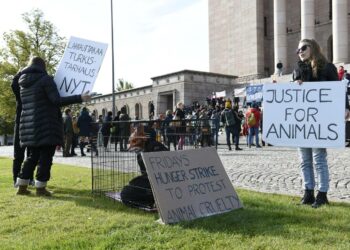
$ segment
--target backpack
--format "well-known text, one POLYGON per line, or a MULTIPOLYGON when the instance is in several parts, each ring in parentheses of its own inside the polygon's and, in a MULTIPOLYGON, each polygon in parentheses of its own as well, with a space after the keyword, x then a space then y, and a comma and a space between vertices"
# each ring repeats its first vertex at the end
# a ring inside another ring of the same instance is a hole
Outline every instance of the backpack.
POLYGON ((252 112, 249 117, 248 120, 248 125, 251 127, 256 125, 256 119, 254 113, 252 112))
POLYGON ((233 110, 230 110, 226 111, 228 110, 224 111, 225 121, 225 125, 227 126, 231 126, 235 125, 235 120, 234 115, 232 111, 233 110))

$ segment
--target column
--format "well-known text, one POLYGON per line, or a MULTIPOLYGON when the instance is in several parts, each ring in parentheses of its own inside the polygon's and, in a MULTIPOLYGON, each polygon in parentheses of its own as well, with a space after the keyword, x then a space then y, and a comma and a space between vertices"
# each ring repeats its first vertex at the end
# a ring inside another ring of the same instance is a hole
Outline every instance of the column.
POLYGON ((333 63, 348 63, 348 31, 347 0, 332 0, 332 18, 333 46, 333 63))
POLYGON ((314 0, 301 0, 301 39, 314 39, 315 37, 315 4, 314 0))
POLYGON ((275 74, 277 73, 276 70, 276 64, 280 61, 282 62, 283 66, 283 68, 287 69, 287 42, 286 21, 286 0, 274 0, 274 55, 274 60, 275 74))

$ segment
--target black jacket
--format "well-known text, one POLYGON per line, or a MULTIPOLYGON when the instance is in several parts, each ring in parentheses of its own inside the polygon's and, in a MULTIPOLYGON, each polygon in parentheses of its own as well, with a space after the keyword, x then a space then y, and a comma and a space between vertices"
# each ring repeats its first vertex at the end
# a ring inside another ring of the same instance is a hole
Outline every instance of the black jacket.
POLYGON ((18 82, 21 75, 21 72, 20 72, 16 74, 12 81, 11 86, 11 87, 16 99, 16 113, 15 124, 19 124, 20 120, 20 117, 22 109, 22 102, 20 96, 20 87, 18 82))
MULTIPOLYGON (((323 81, 339 81, 337 70, 333 63, 326 63, 326 65, 322 69, 318 71, 317 77, 313 77, 312 72, 311 65, 307 63, 300 61, 298 61, 296 65, 295 69, 293 72, 293 81, 300 80, 304 82, 323 81)), ((345 94, 346 98, 346 108, 349 109, 349 102, 347 94, 345 94)))
POLYGON ((81 102, 82 100, 80 95, 65 97, 60 97, 60 96, 53 78, 47 74, 45 70, 35 65, 33 65, 24 69, 18 81, 20 86, 20 94, 22 102, 22 111, 20 119, 20 135, 21 145, 34 147, 52 145, 62 145, 63 141, 63 129, 62 116, 60 110, 60 106, 81 102))

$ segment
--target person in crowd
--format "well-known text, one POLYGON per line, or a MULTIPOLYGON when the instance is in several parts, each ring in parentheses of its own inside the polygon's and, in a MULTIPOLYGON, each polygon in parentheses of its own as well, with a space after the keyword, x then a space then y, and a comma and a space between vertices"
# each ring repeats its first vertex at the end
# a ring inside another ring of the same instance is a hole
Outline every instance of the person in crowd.
POLYGON ((229 100, 228 99, 225 103, 225 108, 221 113, 221 122, 224 124, 226 136, 226 141, 228 148, 230 151, 232 150, 231 145, 231 134, 232 136, 232 140, 234 143, 234 129, 235 121, 234 114, 232 108, 231 101, 229 100))
POLYGON ((111 131, 112 123, 112 115, 113 115, 112 111, 109 111, 104 119, 104 121, 101 128, 101 132, 103 137, 103 145, 105 150, 107 150, 107 148, 111 131))
POLYGON ((212 113, 210 119, 211 117, 211 136, 212 144, 215 145, 218 143, 218 139, 220 126, 220 117, 221 113, 219 105, 216 105, 215 108, 212 113))
POLYGON ((178 102, 174 113, 174 119, 177 120, 178 120, 178 126, 176 126, 175 130, 177 138, 178 138, 178 150, 183 150, 183 149, 185 142, 186 125, 185 118, 185 112, 183 111, 184 107, 184 105, 182 102, 178 102))
POLYGON ((233 107, 233 111, 235 122, 233 126, 233 135, 235 146, 235 150, 241 150, 243 149, 239 147, 239 143, 241 130, 241 125, 242 119, 238 112, 238 105, 236 105, 233 107))
POLYGON ((131 120, 128 114, 127 115, 127 110, 125 106, 124 105, 121 109, 120 120, 119 128, 120 132, 120 151, 127 151, 127 146, 130 134, 130 120, 131 120))
POLYGON ((40 57, 33 57, 30 61, 27 67, 23 70, 18 82, 21 88, 20 93, 22 104, 22 110, 20 120, 20 139, 21 145, 30 148, 30 154, 24 162, 16 184, 18 188, 17 194, 22 195, 27 195, 31 193, 27 188, 34 170, 40 159, 40 164, 37 169, 35 182, 36 194, 40 196, 51 196, 51 192, 46 189, 47 183, 50 179, 52 161, 55 151, 56 145, 63 145, 63 131, 62 116, 60 110, 60 106, 92 100, 90 95, 77 95, 61 97, 53 78, 47 74, 45 61, 40 57))
POLYGON ((120 132, 119 123, 121 112, 122 111, 117 111, 117 115, 114 117, 113 122, 113 132, 115 147, 115 151, 117 151, 117 147, 118 143, 120 140, 120 132))
POLYGON ((164 125, 165 134, 166 138, 166 144, 169 149, 170 149, 170 145, 172 142, 175 151, 176 149, 176 141, 175 128, 171 126, 170 127, 171 122, 173 119, 172 111, 171 110, 167 110, 166 112, 166 116, 163 123, 164 125))
POLYGON ((253 137, 255 134, 255 142, 256 148, 261 148, 260 144, 259 143, 259 128, 260 124, 261 116, 257 103, 253 102, 251 107, 250 107, 246 113, 245 120, 246 118, 246 123, 248 127, 248 146, 250 149, 253 143, 253 137))
MULTIPOLYGON (((14 157, 12 170, 13 172, 13 177, 14 185, 16 184, 17 178, 20 172, 22 163, 23 163, 25 156, 26 148, 27 150, 27 157, 29 154, 28 148, 25 147, 20 145, 19 132, 19 128, 20 118, 22 110, 22 103, 20 93, 20 87, 18 81, 22 73, 20 70, 15 76, 12 81, 11 86, 11 87, 16 99, 16 113, 14 131, 14 143, 13 141, 14 149, 14 157)), ((34 177, 33 179, 34 171, 30 178, 30 184, 34 185, 34 177)))
POLYGON ((72 144, 73 136, 74 132, 73 130, 73 126, 71 114, 71 110, 68 108, 67 107, 64 111, 63 120, 64 141, 63 148, 63 157, 68 157, 72 156, 70 153, 71 148, 72 144))
POLYGON ((77 125, 77 117, 79 117, 79 115, 77 116, 73 116, 72 119, 73 133, 71 149, 70 153, 72 156, 76 156, 77 154, 75 153, 75 149, 78 145, 79 129, 77 125))
MULTIPOLYGON (((94 133, 94 130, 97 130, 98 125, 95 121, 89 114, 87 107, 83 107, 80 114, 78 118, 77 125, 79 129, 79 143, 81 154, 81 156, 87 156, 84 152, 85 145, 89 143, 93 138, 91 137, 97 137, 97 133, 94 133), (95 129, 93 128, 96 127, 95 129)), ((92 144, 93 150, 95 151, 96 155, 98 155, 98 151, 95 144, 92 144)))
POLYGON ((338 80, 341 80, 339 81, 343 80, 345 72, 344 67, 343 66, 339 66, 338 73, 338 80))
MULTIPOLYGON (((299 148, 298 150, 301 162, 300 166, 302 174, 304 189, 304 195, 301 200, 301 204, 311 204, 313 208, 317 208, 325 204, 328 204, 327 193, 329 189, 329 170, 327 160, 327 152, 326 148, 299 148), (316 198, 314 197, 315 181, 313 162, 315 166, 318 182, 318 192, 316 198)), ((293 73, 293 80, 301 85, 304 82, 335 81, 339 80, 336 67, 330 62, 326 58, 322 53, 319 44, 313 39, 302 39, 299 43, 297 51, 299 58, 293 73)), ((346 102, 346 116, 348 116, 349 103, 347 99, 346 102)))
POLYGON ((276 72, 278 76, 282 76, 283 72, 283 65, 280 59, 276 65, 276 72))
POLYGON ((209 119, 207 112, 207 109, 204 107, 202 107, 199 113, 199 123, 200 127, 199 136, 199 141, 201 145, 201 147, 211 146, 211 135, 209 119))

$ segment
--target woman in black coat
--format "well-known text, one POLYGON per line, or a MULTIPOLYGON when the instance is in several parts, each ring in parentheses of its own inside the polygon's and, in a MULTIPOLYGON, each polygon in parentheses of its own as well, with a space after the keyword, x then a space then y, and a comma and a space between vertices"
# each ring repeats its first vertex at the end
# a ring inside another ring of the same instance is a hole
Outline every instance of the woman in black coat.
POLYGON ((45 61, 39 57, 33 57, 28 66, 23 70, 18 82, 20 86, 20 94, 22 102, 22 111, 20 119, 20 141, 22 146, 27 146, 30 150, 30 154, 24 163, 16 183, 19 188, 17 194, 26 195, 30 193, 27 189, 29 179, 40 159, 40 164, 37 170, 35 185, 37 195, 52 195, 46 188, 47 182, 50 178, 50 173, 52 161, 56 146, 63 144, 63 127, 62 116, 60 110, 61 106, 90 100, 92 98, 87 95, 77 95, 65 97, 61 97, 58 91, 55 83, 52 77, 47 74, 45 61))

